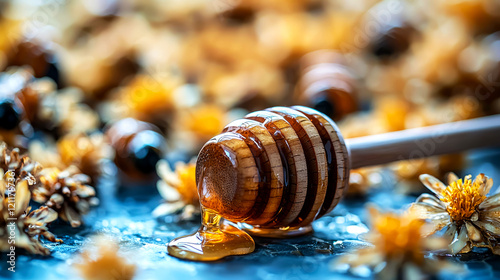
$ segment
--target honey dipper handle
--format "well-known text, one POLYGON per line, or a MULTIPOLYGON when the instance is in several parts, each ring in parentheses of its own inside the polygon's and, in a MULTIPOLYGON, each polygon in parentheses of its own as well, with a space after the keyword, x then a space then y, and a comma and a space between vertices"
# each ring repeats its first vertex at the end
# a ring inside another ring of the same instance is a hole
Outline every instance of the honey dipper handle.
POLYGON ((363 167, 389 163, 401 160, 422 158, 437 155, 461 152, 470 149, 494 146, 500 146, 500 115, 492 116, 456 122, 437 125, 394 132, 350 139, 346 140, 346 144, 350 152, 351 166, 352 169, 363 167))

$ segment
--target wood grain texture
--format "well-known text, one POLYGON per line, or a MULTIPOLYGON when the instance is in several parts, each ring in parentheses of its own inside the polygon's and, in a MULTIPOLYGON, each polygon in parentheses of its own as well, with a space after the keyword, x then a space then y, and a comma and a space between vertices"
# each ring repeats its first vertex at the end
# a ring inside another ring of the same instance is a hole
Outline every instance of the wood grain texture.
POLYGON ((351 169, 382 164, 409 159, 415 159, 437 155, 447 154, 460 152, 471 149, 494 146, 500 146, 500 115, 492 116, 457 122, 400 131, 363 137, 347 139, 347 147, 349 148, 351 157, 351 169))
POLYGON ((326 156, 322 141, 316 128, 312 122, 303 114, 290 108, 282 107, 274 107, 267 110, 275 113, 284 117, 287 122, 294 128, 301 142, 307 164, 308 176, 308 184, 305 204, 296 220, 289 226, 296 226, 309 225, 314 219, 318 213, 323 203, 326 194, 328 182, 328 172, 326 156))
POLYGON ((213 210, 230 220, 239 220, 247 218, 254 207, 257 197, 259 189, 259 174, 255 160, 249 148, 245 142, 242 136, 234 133, 223 133, 213 138, 204 145, 198 156, 196 168, 196 179, 198 186, 198 191, 200 198, 200 202, 203 206, 213 210))
POLYGON ((301 112, 309 118, 316 127, 322 140, 327 157, 328 169, 328 187, 324 202, 320 211, 317 217, 318 218, 330 212, 339 202, 347 188, 350 170, 349 169, 349 157, 343 138, 334 122, 327 116, 315 110, 302 106, 293 106, 292 108, 301 112))
POLYGON ((240 119, 232 122, 225 127, 223 132, 232 132, 237 133, 243 136, 245 142, 250 149, 257 163, 260 174, 259 191, 252 215, 245 220, 246 223, 253 224, 264 224, 270 222, 277 214, 281 203, 284 183, 284 178, 283 167, 280 155, 278 151, 276 143, 266 127, 261 123, 253 120, 245 119, 240 119))
POLYGON ((299 139, 295 131, 287 121, 281 115, 266 111, 258 111, 247 115, 245 118, 255 120, 261 122, 268 130, 274 139, 276 143, 281 159, 283 167, 283 172, 285 176, 285 184, 279 212, 271 222, 263 226, 269 227, 286 226, 296 219, 300 212, 304 204, 306 198, 308 177, 307 170, 307 165, 304 153, 299 139))

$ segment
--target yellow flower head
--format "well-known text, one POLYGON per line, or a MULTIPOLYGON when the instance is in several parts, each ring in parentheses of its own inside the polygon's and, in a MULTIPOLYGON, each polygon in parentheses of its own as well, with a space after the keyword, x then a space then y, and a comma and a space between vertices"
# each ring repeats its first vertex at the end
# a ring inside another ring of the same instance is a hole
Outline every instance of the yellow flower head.
POLYGON ((172 106, 172 92, 180 85, 179 81, 172 77, 166 78, 156 78, 149 75, 137 75, 124 90, 123 100, 131 112, 136 113, 140 117, 148 116, 152 113, 156 113, 170 110, 172 106))
POLYGON ((166 200, 171 202, 176 201, 181 201, 185 204, 199 206, 199 201, 196 182, 196 165, 194 161, 186 164, 181 162, 178 162, 175 167, 175 171, 171 170, 167 162, 161 160, 158 164, 157 169, 158 173, 162 180, 158 187, 160 193, 166 200))
POLYGON ((441 193, 443 197, 440 199, 447 205, 446 209, 451 217, 454 221, 461 221, 470 219, 472 215, 476 212, 479 206, 486 198, 486 197, 481 191, 482 182, 478 180, 472 181, 471 175, 467 175, 464 179, 460 179, 450 182, 449 186, 441 193))
POLYGON ((208 139, 220 133, 224 127, 226 123, 226 111, 222 108, 216 105, 210 105, 206 104, 194 109, 186 120, 187 120, 187 127, 193 132, 203 139, 208 139))
POLYGON ((380 213, 375 208, 371 208, 370 211, 372 218, 372 233, 369 237, 370 241, 374 244, 376 249, 385 255, 385 259, 406 258, 416 263, 420 263, 423 261, 421 233, 424 222, 413 218, 409 215, 398 215, 394 213, 380 213))
POLYGON ((183 201, 187 204, 195 205, 199 202, 196 181, 196 177, 195 173, 196 169, 196 163, 190 163, 185 165, 178 165, 175 171, 177 175, 180 183, 175 186, 177 190, 180 194, 183 201))
POLYGON ((422 194, 411 206, 409 210, 421 219, 425 219, 432 228, 425 234, 441 236, 447 241, 449 249, 453 254, 470 252, 473 247, 486 247, 491 249, 494 254, 500 255, 500 237, 498 208, 500 204, 500 192, 490 196, 486 196, 490 191, 493 185, 493 180, 481 173, 473 181, 470 174, 463 179, 459 179, 454 173, 448 173, 448 186, 436 178, 427 174, 421 174, 420 179, 424 185, 436 195, 422 194))
POLYGON ((399 279, 398 275, 409 275, 409 273, 416 275, 414 278, 423 279, 425 274, 434 274, 446 267, 449 267, 449 263, 434 260, 424 257, 424 252, 430 250, 437 249, 441 249, 446 246, 442 239, 430 238, 424 238, 423 235, 428 229, 424 221, 420 219, 412 212, 407 212, 402 214, 394 213, 382 213, 374 207, 368 207, 371 218, 371 228, 365 237, 366 241, 370 242, 373 246, 360 249, 352 253, 344 256, 335 261, 334 266, 347 264, 350 268, 354 268, 362 266, 367 266, 377 271, 377 279, 399 279))

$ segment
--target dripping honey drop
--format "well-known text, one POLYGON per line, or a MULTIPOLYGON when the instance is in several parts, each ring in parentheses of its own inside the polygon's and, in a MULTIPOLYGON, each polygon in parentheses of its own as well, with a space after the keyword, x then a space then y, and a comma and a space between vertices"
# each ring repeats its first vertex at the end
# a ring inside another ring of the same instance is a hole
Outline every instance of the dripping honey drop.
POLYGON ((218 260, 227 256, 248 254, 254 251, 255 244, 252 238, 245 232, 223 221, 220 216, 208 209, 202 208, 202 224, 199 230, 194 234, 178 238, 169 243, 168 248, 168 253, 173 256, 184 259, 199 261, 213 261, 218 260))
POLYGON ((183 259, 198 261, 213 261, 221 259, 227 256, 248 254, 254 251, 255 245, 254 240, 247 233, 228 223, 219 215, 215 211, 201 206, 202 216, 201 226, 198 231, 193 234, 177 238, 172 241, 168 244, 168 253, 173 256, 183 259))

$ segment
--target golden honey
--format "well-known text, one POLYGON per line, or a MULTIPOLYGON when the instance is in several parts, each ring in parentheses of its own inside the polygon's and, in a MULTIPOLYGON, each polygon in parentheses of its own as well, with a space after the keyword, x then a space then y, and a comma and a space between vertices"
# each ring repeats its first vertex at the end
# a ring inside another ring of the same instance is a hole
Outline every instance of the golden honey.
POLYGON ((198 261, 214 261, 232 255, 241 255, 253 252, 255 248, 255 243, 249 234, 234 226, 223 222, 221 216, 206 208, 202 208, 202 224, 199 230, 195 233, 191 235, 185 236, 175 239, 168 244, 168 251, 170 255, 180 258, 198 261))
POLYGON ((196 170, 198 192, 203 211, 201 228, 194 234, 176 239, 169 244, 169 253, 176 257, 193 260, 208 261, 219 259, 226 256, 250 253, 254 248, 253 240, 245 231, 254 235, 279 238, 284 238, 308 233, 312 231, 311 223, 316 219, 331 211, 338 203, 344 192, 348 181, 349 169, 348 153, 343 139, 334 122, 325 115, 315 110, 299 106, 290 108, 276 107, 252 113, 227 125, 221 133, 207 142, 199 153, 196 170))

